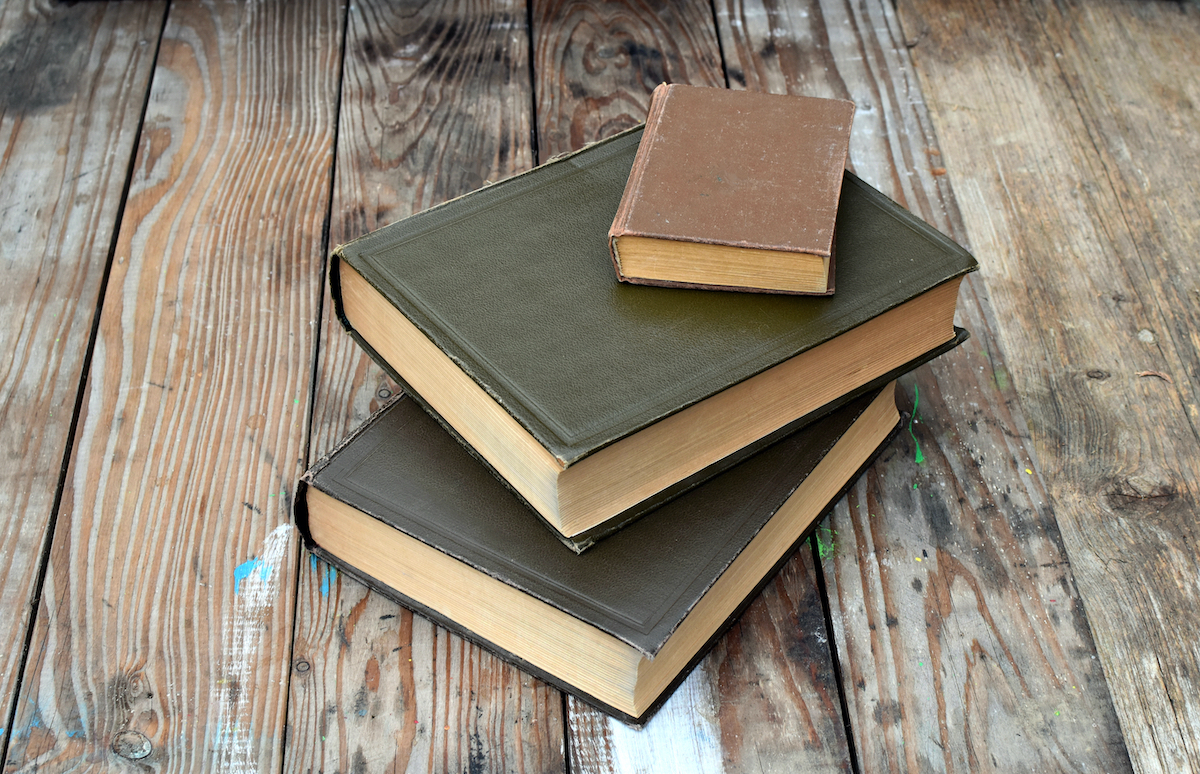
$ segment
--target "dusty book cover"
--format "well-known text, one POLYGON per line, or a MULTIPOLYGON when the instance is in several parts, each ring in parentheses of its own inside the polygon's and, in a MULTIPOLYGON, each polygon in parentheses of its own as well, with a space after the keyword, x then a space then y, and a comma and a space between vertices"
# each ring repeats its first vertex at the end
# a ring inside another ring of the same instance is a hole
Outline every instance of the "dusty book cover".
POLYGON ((788 292, 787 275, 807 259, 824 259, 826 285, 812 294, 832 292, 835 225, 855 106, 847 100, 768 94, 663 83, 654 92, 644 135, 609 236, 614 263, 621 280, 642 284, 711 287, 718 279, 697 280, 705 254, 688 252, 689 262, 674 276, 634 276, 621 259, 623 248, 631 239, 660 241, 663 249, 690 249, 716 245, 754 251, 739 254, 729 282, 745 281, 743 285, 716 285, 718 289, 788 292), (748 257, 767 253, 771 268, 749 268, 748 257))

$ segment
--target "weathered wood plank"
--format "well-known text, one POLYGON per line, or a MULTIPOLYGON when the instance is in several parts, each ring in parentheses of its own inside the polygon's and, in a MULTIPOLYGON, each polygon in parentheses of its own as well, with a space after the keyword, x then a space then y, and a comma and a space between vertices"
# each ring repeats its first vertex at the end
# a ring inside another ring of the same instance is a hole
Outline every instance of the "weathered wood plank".
POLYGON ((1200 654, 1195 647, 1200 638, 1200 569, 1195 520, 1200 461, 1197 451, 1196 247, 1199 218, 1194 173, 1198 159, 1197 77, 1200 73, 1200 9, 1189 3, 944 3, 923 1, 904 4, 904 23, 942 142, 946 168, 959 196, 968 233, 985 263, 985 280, 1003 316, 997 333, 1006 351, 1021 354, 1007 363, 1029 420, 1032 443, 1093 630, 1134 764, 1139 771, 1200 772, 1200 654))
MULTIPOLYGON (((550 772, 564 769, 562 699, 557 691, 313 560, 302 565, 286 754, 286 770, 550 772)), ((532 166, 531 112, 526 11, 522 2, 428 3, 397 8, 383 1, 352 4, 348 24, 331 242, 345 242, 395 220, 532 166)), ((319 457, 397 390, 334 320, 326 289, 312 429, 312 454, 319 457)))
POLYGON ((0 637, 0 718, 9 719, 34 602, 33 596, 57 494, 93 322, 166 6, 164 2, 40 7, 32 3, 8 3, 0 8, 0 207, 0 317, 8 322, 0 328, 0 454, 6 462, 0 470, 0 621, 6 622, 0 637))
POLYGON ((544 160, 616 133, 645 120, 652 89, 663 81, 712 86, 725 86, 710 4, 694 1, 648 5, 631 2, 582 3, 571 0, 540 0, 532 3, 535 91, 539 158, 544 160))
MULTIPOLYGON (((1056 529, 1031 460, 1020 461, 1020 439, 1006 455, 993 434, 1016 426, 1005 401, 996 399, 992 370, 973 370, 980 382, 966 385, 943 374, 952 367, 941 363, 929 379, 917 377, 919 421, 895 442, 891 456, 871 471, 830 519, 837 543, 827 564, 837 637, 856 740, 864 770, 925 771, 1129 771, 1129 764, 1087 623, 1056 529), (915 462, 918 440, 924 462, 915 462)), ((976 363, 986 356, 976 349, 976 363)))
POLYGON ((751 605, 734 628, 717 645, 704 666, 717 677, 720 731, 727 771, 770 772, 850 772, 852 768, 830 642, 812 548, 806 542, 751 605))
MULTIPOLYGON (((809 552, 801 551, 643 730, 637 733, 573 699, 568 704, 572 771, 847 771, 850 763, 824 619, 809 552)), ((541 159, 579 147, 644 120, 651 90, 663 80, 715 86, 725 86, 711 8, 707 3, 670 4, 650 13, 645 7, 626 3, 600 5, 545 2, 533 5, 539 150, 541 159)))
POLYGON ((564 769, 562 699, 556 690, 416 615, 312 558, 302 568, 285 762, 287 771, 424 772, 560 772, 564 769))
MULTIPOLYGON (((857 752, 863 771, 1089 770, 1118 771, 1129 768, 1111 704, 1056 526, 1035 473, 1024 424, 995 341, 994 320, 981 280, 973 276, 960 297, 960 319, 975 336, 965 346, 902 381, 909 408, 919 401, 918 423, 895 444, 830 518, 824 568, 828 577, 836 637, 857 752)), ((939 150, 890 3, 739 3, 717 8, 731 80, 756 88, 848 98, 858 105, 850 159, 858 173, 944 231, 965 240, 957 206, 944 177, 939 150)))
POLYGON ((15 725, 25 733, 10 747, 6 770, 61 770, 89 766, 237 772, 280 768, 297 551, 288 499, 301 465, 319 283, 321 231, 328 206, 340 25, 338 5, 313 1, 252 3, 216 2, 174 4, 170 9, 102 313, 91 371, 15 725))

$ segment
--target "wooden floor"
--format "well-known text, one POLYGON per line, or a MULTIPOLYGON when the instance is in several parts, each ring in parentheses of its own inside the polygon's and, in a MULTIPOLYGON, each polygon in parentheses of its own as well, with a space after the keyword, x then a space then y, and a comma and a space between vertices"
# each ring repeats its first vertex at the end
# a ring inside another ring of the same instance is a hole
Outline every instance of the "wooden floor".
POLYGON ((0 5, 0 427, 0 733, 5 771, 565 772, 1200 772, 1200 562, 1196 504, 1200 473, 1200 4, 1146 0, 691 0, 600 4, 507 0, 391 4, 380 0, 60 3, 8 0, 0 5), (651 88, 662 80, 854 99, 858 107, 850 156, 856 172, 974 251, 982 267, 961 292, 959 322, 974 334, 966 345, 901 381, 900 400, 914 420, 643 732, 626 728, 372 593, 305 554, 290 520, 291 493, 302 470, 396 391, 331 319, 323 270, 330 246, 643 120, 651 88))

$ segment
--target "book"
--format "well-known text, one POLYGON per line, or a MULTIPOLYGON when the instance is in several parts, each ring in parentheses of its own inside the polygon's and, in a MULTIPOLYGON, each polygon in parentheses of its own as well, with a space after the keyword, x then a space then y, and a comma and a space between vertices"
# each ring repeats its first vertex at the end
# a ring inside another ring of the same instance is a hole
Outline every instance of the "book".
POLYGON ((729 293, 633 285, 617 282, 608 253, 606 234, 624 189, 642 131, 637 128, 385 227, 335 249, 329 270, 335 311, 349 332, 423 404, 565 539, 583 541, 604 535, 747 453, 952 346, 966 336, 952 325, 959 281, 977 265, 968 252, 848 172, 843 183, 836 237, 843 290, 827 297, 729 293))
POLYGON ((609 235, 611 256, 619 279, 632 283, 762 292, 828 294, 834 291, 833 259, 835 224, 855 108, 851 101, 662 83, 654 90, 642 140, 609 235))
POLYGON ((578 556, 564 549, 511 492, 409 398, 389 404, 304 475, 296 494, 296 521, 310 551, 377 590, 553 684, 634 725, 643 723, 788 557, 809 528, 833 504, 898 425, 893 385, 862 397, 701 485, 578 556))

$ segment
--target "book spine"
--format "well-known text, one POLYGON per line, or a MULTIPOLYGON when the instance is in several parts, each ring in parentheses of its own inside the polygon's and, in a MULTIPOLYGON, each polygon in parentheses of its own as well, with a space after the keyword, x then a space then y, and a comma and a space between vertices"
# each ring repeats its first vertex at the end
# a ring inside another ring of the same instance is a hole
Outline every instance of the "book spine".
MULTIPOLYGON (((340 281, 340 265, 343 259, 343 246, 339 246, 330 255, 327 270, 328 281, 335 317, 347 333, 354 335, 355 331, 345 314, 340 281)), ((372 352, 373 358, 378 359, 372 352)))
POLYGON ((307 471, 298 479, 292 502, 293 520, 300 534, 302 543, 311 550, 314 545, 308 525, 307 490, 330 463, 334 456, 377 422, 394 403, 404 398, 406 394, 402 393, 393 400, 390 400, 383 406, 368 417, 363 423, 353 430, 324 455, 310 465, 307 471))
POLYGON ((618 242, 619 237, 630 234, 628 224, 634 202, 639 198, 643 180, 648 151, 656 136, 664 114, 673 85, 664 83, 655 88, 641 141, 628 180, 612 225, 609 232, 609 249, 618 278, 622 281, 629 281, 621 269, 618 242))

